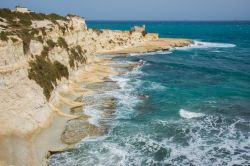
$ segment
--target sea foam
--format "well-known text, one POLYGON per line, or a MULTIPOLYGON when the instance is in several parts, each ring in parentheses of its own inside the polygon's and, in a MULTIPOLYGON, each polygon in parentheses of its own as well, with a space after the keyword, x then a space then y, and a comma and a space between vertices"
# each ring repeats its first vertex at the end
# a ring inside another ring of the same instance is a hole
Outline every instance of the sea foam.
POLYGON ((179 113, 182 118, 189 119, 201 117, 206 115, 202 113, 197 113, 188 111, 183 109, 180 109, 179 113))
POLYGON ((237 46, 235 44, 225 43, 209 42, 205 42, 194 40, 194 43, 188 46, 182 47, 173 48, 173 50, 182 50, 195 49, 199 49, 214 48, 232 48, 237 46))
POLYGON ((170 54, 173 52, 169 51, 156 51, 152 52, 140 53, 131 53, 128 55, 133 56, 137 56, 150 55, 155 55, 166 54, 170 54))

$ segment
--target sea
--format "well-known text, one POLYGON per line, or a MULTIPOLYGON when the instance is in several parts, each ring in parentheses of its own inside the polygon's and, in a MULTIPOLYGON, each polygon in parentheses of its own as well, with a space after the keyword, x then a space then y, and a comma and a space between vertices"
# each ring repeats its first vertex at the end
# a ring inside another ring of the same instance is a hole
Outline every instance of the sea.
POLYGON ((160 38, 184 38, 191 39, 195 42, 190 46, 163 51, 141 54, 131 54, 127 56, 116 56, 112 59, 120 64, 133 63, 143 64, 128 73, 109 78, 119 83, 120 88, 110 92, 116 99, 118 103, 113 118, 109 119, 109 129, 104 135, 96 137, 88 137, 80 142, 71 150, 52 155, 49 162, 51 166, 59 165, 68 166, 194 166, 250 166, 250 22, 166 22, 162 21, 154 22, 137 21, 133 22, 121 21, 87 21, 88 28, 128 30, 135 25, 145 25, 147 32, 159 33, 160 38))

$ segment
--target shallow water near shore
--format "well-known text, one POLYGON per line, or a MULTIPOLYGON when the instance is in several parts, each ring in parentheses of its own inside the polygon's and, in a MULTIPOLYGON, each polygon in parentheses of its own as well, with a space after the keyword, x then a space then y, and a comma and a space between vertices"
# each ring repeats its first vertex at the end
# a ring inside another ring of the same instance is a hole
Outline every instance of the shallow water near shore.
POLYGON ((121 66, 128 63, 137 63, 141 65, 131 70, 121 67, 113 67, 122 74, 110 77, 120 88, 105 91, 100 95, 116 97, 116 111, 109 117, 101 119, 100 114, 102 110, 98 108, 88 113, 95 117, 90 122, 99 125, 105 125, 107 131, 103 136, 84 139, 72 150, 50 156, 50 165, 70 166, 74 165, 105 165, 109 166, 124 165, 230 165, 250 165, 250 155, 250 23, 242 22, 230 22, 222 23, 216 22, 190 23, 172 22, 168 23, 160 22, 127 23, 121 22, 89 22, 90 27, 117 29, 128 29, 134 25, 146 24, 149 32, 157 32, 163 37, 189 38, 196 41, 192 46, 181 48, 176 48, 169 51, 144 54, 133 54, 127 57, 113 57, 114 62, 121 66))

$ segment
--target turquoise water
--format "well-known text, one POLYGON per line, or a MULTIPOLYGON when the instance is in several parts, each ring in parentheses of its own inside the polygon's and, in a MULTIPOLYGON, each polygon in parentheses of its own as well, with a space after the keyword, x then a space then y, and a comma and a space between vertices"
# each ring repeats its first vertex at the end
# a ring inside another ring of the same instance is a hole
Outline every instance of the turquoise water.
POLYGON ((159 33, 161 37, 187 38, 195 40, 194 46, 169 51, 146 54, 134 54, 128 57, 118 57, 113 59, 119 63, 143 62, 142 66, 124 76, 118 76, 111 78, 118 82, 122 88, 111 93, 119 99, 118 107, 110 125, 110 130, 106 135, 96 138, 88 138, 77 145, 76 149, 63 153, 51 156, 51 165, 105 165, 109 166, 124 165, 195 165, 199 166, 204 165, 250 165, 250 23, 244 22, 163 22, 88 22, 89 27, 116 29, 129 29, 134 25, 146 24, 147 31, 159 33))

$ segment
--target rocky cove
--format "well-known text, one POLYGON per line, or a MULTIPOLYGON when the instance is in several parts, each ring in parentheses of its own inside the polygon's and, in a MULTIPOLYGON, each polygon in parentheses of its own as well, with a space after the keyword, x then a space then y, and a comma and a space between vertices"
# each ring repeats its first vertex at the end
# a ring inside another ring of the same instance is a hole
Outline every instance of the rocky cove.
POLYGON ((1 39, 0 42, 0 119, 1 123, 0 138, 0 165, 48 165, 47 159, 48 155, 61 151, 73 148, 76 143, 88 136, 96 136, 105 134, 108 130, 109 126, 109 121, 114 115, 116 104, 116 98, 106 93, 121 88, 110 77, 116 75, 121 75, 139 66, 141 63, 127 64, 118 64, 109 57, 97 57, 96 54, 113 54, 121 56, 128 55, 131 53, 141 53, 165 50, 175 47, 180 47, 190 45, 192 41, 184 39, 160 39, 156 33, 147 33, 144 27, 136 27, 129 31, 112 30, 104 29, 89 29, 86 24, 84 18, 77 16, 71 15, 64 17, 54 14, 25 13, 14 11, 7 9, 1 9, 0 22, 1 39), (98 119, 100 125, 96 125, 96 116, 90 112, 84 112, 85 108, 97 108, 103 112, 98 119))

